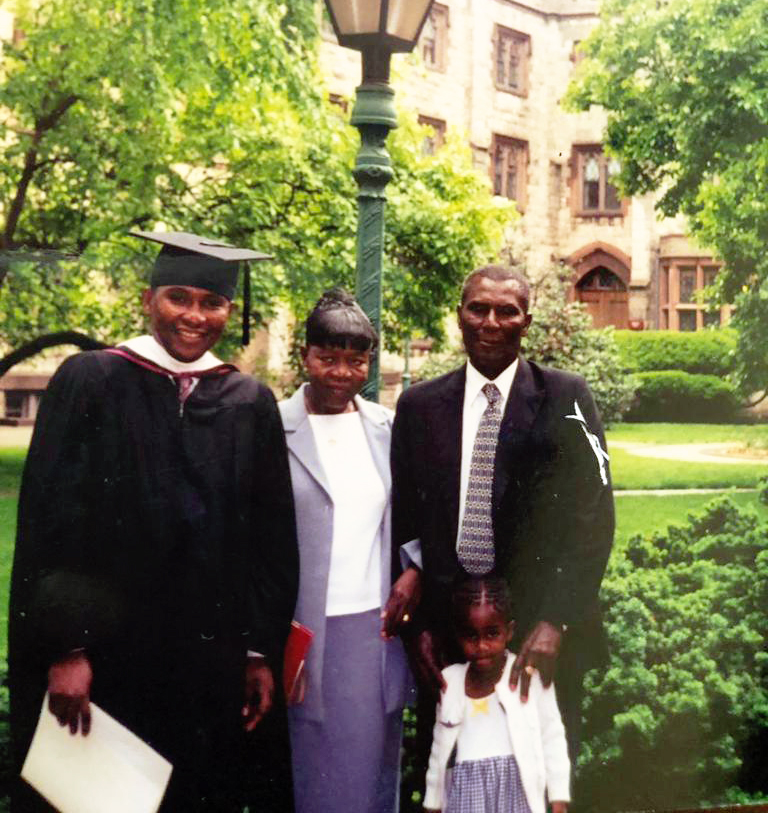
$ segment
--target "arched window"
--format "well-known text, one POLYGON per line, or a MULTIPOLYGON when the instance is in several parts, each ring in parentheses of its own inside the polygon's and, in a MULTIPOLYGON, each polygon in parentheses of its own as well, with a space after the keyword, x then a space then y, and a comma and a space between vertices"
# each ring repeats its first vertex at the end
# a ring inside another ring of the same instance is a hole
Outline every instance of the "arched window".
POLYGON ((593 290, 598 291, 611 290, 624 292, 628 289, 624 282, 611 270, 603 266, 599 266, 594 268, 582 277, 578 282, 576 288, 584 290, 593 290))

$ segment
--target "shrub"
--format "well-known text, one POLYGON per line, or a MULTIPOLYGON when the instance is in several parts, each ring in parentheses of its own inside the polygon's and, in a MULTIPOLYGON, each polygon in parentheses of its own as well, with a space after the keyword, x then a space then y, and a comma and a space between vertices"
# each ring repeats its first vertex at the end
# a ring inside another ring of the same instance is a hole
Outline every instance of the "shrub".
POLYGON ((739 399, 733 385, 722 379, 712 375, 691 374, 674 370, 665 370, 654 372, 642 372, 635 374, 636 388, 634 400, 624 418, 629 421, 706 422, 726 422, 733 420, 735 411, 739 405, 739 399))
POLYGON ((629 372, 676 370, 692 373, 723 376, 734 370, 736 345, 736 332, 730 328, 691 332, 653 331, 634 331, 624 330, 616 331, 615 336, 619 348, 622 367, 629 372))
POLYGON ((669 529, 666 536, 635 537, 613 555, 600 592, 611 652, 608 668, 588 674, 583 741, 575 795, 578 811, 661 810, 768 798, 768 781, 761 760, 750 757, 749 749, 768 734, 768 526, 750 512, 741 511, 726 498, 710 504, 703 515, 689 518, 688 526, 669 529))

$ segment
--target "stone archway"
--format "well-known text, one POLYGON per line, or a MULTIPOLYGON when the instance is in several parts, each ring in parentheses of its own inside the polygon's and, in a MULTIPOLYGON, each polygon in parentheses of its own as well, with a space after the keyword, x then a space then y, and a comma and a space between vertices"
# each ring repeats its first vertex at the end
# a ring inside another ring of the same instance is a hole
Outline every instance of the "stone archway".
POLYGON ((611 325, 617 328, 627 328, 629 324, 629 298, 630 258, 614 247, 599 243, 593 243, 570 256, 567 261, 574 269, 574 281, 573 298, 584 303, 592 317, 594 326, 598 328, 611 325))

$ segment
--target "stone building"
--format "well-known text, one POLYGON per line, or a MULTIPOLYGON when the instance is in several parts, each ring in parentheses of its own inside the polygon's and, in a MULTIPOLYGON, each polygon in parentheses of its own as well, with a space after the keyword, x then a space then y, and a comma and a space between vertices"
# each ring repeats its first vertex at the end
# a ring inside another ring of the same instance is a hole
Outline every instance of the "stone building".
MULTIPOLYGON (((434 129, 426 149, 438 147, 447 127, 460 128, 470 142, 477 165, 489 173, 493 192, 518 201, 528 267, 533 275, 554 261, 573 267, 573 297, 585 302, 597 326, 693 330, 725 320, 727 312, 708 313, 695 297, 695 291, 708 283, 719 265, 686 238, 683 221, 657 219, 652 195, 622 200, 611 181, 618 168, 616 160, 605 155, 600 144, 606 115, 598 108, 577 114, 564 111, 561 102, 579 55, 578 45, 599 21, 597 0, 444 0, 434 3, 414 56, 394 56, 396 87, 400 103, 417 110, 421 121, 434 129)), ((324 23, 321 61, 332 99, 344 103, 352 99, 361 74, 359 54, 337 46, 331 26, 324 23)))

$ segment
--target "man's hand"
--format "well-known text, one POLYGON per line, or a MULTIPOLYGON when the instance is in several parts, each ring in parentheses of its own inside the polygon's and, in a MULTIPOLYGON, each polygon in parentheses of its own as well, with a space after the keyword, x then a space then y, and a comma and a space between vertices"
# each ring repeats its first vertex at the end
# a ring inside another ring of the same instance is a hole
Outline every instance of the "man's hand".
POLYGON ((382 622, 381 634, 383 638, 391 638, 397 635, 402 624, 407 624, 412 617, 421 597, 422 580, 420 570, 414 567, 408 567, 397 580, 392 587, 388 600, 381 614, 382 622))
POLYGON ((522 703, 527 701, 531 676, 535 668, 539 670, 542 682, 545 687, 549 686, 553 680, 562 637, 560 629, 545 621, 539 621, 524 641, 510 671, 510 688, 514 690, 520 680, 520 698, 522 703))
POLYGON ((568 807, 568 803, 561 801, 552 801, 551 804, 551 813, 567 813, 568 807))
POLYGON ((257 657, 249 656, 246 663, 245 686, 245 701, 242 711, 244 729, 248 732, 253 731, 272 706, 275 687, 272 671, 264 657, 257 657))
POLYGON ((85 737, 90 731, 91 721, 89 698, 93 674, 91 665, 83 650, 78 650, 57 661, 49 668, 48 675, 49 710, 54 714, 61 726, 68 725, 73 736, 80 729, 85 737))
POLYGON ((438 644, 438 638, 430 630, 423 630, 412 640, 407 642, 408 653, 419 683, 434 692, 443 691, 448 687, 441 673, 443 663, 438 644))

